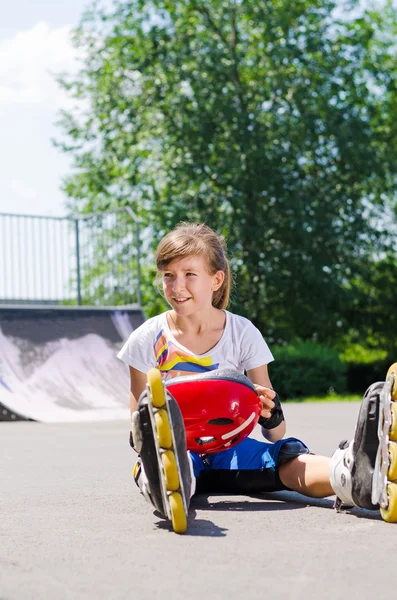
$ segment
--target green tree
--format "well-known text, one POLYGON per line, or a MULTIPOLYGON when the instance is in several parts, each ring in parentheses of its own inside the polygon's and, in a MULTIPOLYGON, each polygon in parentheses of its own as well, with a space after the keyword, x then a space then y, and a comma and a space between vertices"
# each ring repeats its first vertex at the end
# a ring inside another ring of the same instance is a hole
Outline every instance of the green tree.
POLYGON ((152 243, 180 220, 200 219, 226 235, 236 277, 233 299, 233 310, 249 316, 264 333, 275 340, 316 337, 325 342, 336 340, 345 327, 346 304, 354 300, 347 284, 365 262, 369 265, 390 237, 382 216, 385 205, 391 204, 396 185, 397 131, 396 65, 391 40, 395 40, 395 12, 390 5, 349 18, 348 8, 356 8, 357 2, 347 3, 343 21, 336 16, 335 2, 324 0, 135 0, 116 3, 109 15, 96 8, 85 15, 74 39, 84 58, 81 70, 75 78, 62 78, 62 84, 77 98, 88 102, 87 110, 64 113, 60 122, 64 137, 59 145, 74 156, 75 171, 64 183, 74 209, 85 212, 129 204, 149 227, 152 243))
POLYGON ((397 260, 395 254, 390 254, 373 264, 369 270, 363 266, 362 272, 349 282, 349 290, 353 299, 346 311, 345 320, 349 325, 345 342, 361 344, 370 349, 379 349, 384 351, 392 360, 396 361, 397 343, 397 312, 396 308, 397 270, 397 260))

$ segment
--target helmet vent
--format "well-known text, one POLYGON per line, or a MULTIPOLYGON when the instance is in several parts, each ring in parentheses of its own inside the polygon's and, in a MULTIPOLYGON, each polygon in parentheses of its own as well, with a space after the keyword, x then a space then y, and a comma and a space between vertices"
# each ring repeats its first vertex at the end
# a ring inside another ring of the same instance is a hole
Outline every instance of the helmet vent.
POLYGON ((228 418, 217 418, 215 419, 209 420, 207 423, 211 425, 226 425, 233 424, 234 422, 232 419, 228 418))
POLYGON ((217 439, 211 436, 205 436, 207 437, 203 437, 195 438, 196 443, 201 446, 203 446, 205 445, 213 442, 217 439))

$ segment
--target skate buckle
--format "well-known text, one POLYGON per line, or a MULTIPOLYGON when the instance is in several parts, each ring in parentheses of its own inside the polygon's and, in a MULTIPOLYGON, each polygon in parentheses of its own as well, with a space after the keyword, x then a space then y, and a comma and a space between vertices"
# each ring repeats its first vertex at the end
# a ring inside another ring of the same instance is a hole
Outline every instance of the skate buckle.
POLYGON ((337 513, 342 513, 347 511, 352 508, 351 507, 351 506, 347 504, 344 504, 342 500, 338 497, 336 497, 334 504, 334 509, 335 509, 337 513))
POLYGON ((131 432, 134 445, 133 447, 136 452, 140 453, 142 446, 142 437, 139 424, 139 413, 136 411, 132 413, 131 422, 131 432))

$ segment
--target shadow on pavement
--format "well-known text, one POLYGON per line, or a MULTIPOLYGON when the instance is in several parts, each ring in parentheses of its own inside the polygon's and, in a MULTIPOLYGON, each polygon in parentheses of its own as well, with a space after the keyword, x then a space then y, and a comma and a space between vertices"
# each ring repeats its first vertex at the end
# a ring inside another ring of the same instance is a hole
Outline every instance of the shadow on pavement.
MULTIPOLYGON (((360 519, 372 520, 383 521, 379 511, 375 510, 375 511, 354 507, 346 509, 341 511, 342 517, 344 513, 360 519)), ((388 525, 390 523, 384 523, 388 525)))
MULTIPOLYGON (((217 526, 210 520, 196 518, 197 513, 201 510, 220 512, 232 511, 237 512, 252 512, 281 511, 301 509, 308 507, 316 507, 334 510, 334 500, 330 498, 310 498, 294 492, 283 491, 270 493, 237 495, 227 495, 219 493, 199 494, 192 498, 189 514, 188 529, 184 536, 217 537, 226 537, 228 529, 217 526)), ((351 507, 341 511, 341 515, 345 514, 364 519, 382 521, 379 511, 372 511, 355 507, 351 507)), ((155 524, 160 529, 173 532, 171 524, 164 519, 155 524)))
MULTIPOLYGON (((216 525, 211 521, 206 519, 197 519, 195 510, 190 507, 188 521, 188 528, 184 535, 184 536, 203 537, 225 537, 228 530, 227 528, 220 527, 216 525)), ((165 520, 161 520, 154 524, 158 529, 165 530, 174 533, 170 522, 165 520)))
POLYGON ((225 498, 225 494, 214 493, 196 495, 192 500, 192 505, 199 509, 222 511, 244 511, 248 512, 261 511, 294 510, 310 506, 332 509, 334 504, 333 500, 326 498, 310 498, 294 492, 286 492, 277 492, 257 494, 247 494, 239 496, 229 496, 234 499, 225 498), (219 500, 211 501, 208 498, 219 498, 219 500), (258 501, 247 500, 243 498, 257 499, 258 501))
MULTIPOLYGON (((323 508, 334 509, 334 500, 329 498, 310 498, 294 492, 278 492, 271 495, 269 494, 265 497, 272 497, 279 495, 279 500, 285 500, 288 502, 298 503, 302 505, 309 506, 319 507, 323 508)), ((353 516, 357 518, 381 521, 383 520, 378 510, 372 510, 356 507, 348 507, 348 506, 340 511, 341 515, 345 514, 353 516)))

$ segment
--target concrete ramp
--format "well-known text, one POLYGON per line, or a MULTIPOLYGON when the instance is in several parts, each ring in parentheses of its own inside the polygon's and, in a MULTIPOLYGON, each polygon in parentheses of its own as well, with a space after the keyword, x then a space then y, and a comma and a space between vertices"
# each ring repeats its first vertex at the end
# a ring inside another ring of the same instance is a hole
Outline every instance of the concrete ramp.
POLYGON ((0 421, 31 420, 49 423, 122 419, 128 419, 129 385, 128 370, 124 364, 116 358, 116 354, 131 332, 143 322, 144 316, 139 306, 109 308, 53 306, 22 306, 0 305, 0 421))

